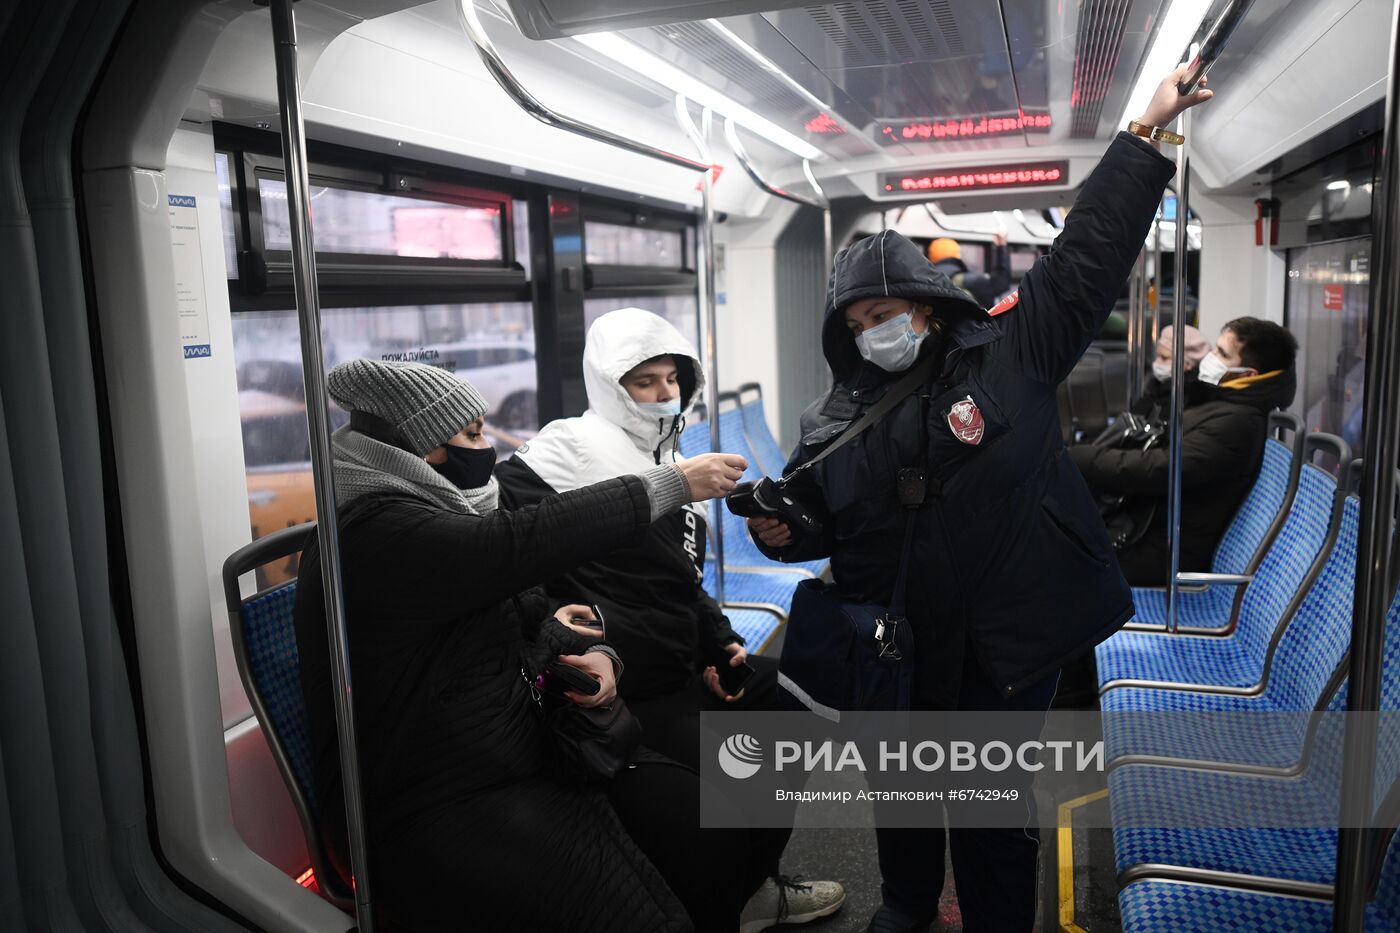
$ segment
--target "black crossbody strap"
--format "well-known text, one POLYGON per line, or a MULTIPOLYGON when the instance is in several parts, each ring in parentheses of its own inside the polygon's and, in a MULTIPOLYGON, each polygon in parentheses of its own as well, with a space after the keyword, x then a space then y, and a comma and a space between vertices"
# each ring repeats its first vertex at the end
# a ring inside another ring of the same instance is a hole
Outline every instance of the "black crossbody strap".
POLYGON ((915 527, 915 512, 905 509, 905 518, 903 540, 899 568, 889 608, 889 616, 899 619, 904 619, 908 569, 912 550, 915 527))
POLYGON ((884 417, 925 382, 942 354, 931 354, 906 374, 872 407, 833 442, 812 459, 803 464, 785 479, 819 463, 884 417))

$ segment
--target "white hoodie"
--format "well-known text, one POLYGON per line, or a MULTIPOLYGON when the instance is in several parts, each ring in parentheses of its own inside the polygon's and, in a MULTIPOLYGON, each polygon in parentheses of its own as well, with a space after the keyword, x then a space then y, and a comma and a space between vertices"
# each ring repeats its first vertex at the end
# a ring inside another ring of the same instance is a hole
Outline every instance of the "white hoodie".
POLYGON ((514 454, 556 492, 564 492, 627 474, 641 473, 657 465, 682 459, 676 450, 684 415, 703 392, 704 376, 695 347, 664 318, 643 309, 631 307, 610 312, 597 319, 588 332, 582 366, 590 408, 581 416, 553 421, 514 454), (642 411, 619 380, 636 365, 663 354, 690 361, 695 382, 690 397, 681 398, 682 417, 658 419, 642 411))

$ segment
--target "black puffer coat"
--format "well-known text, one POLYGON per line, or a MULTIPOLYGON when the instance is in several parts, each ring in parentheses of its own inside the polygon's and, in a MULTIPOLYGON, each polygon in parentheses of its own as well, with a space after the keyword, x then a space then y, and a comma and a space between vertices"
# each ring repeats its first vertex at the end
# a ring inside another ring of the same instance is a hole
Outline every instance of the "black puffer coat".
MULTIPOLYGON (((1252 486, 1262 460, 1269 412, 1290 405, 1295 391, 1295 376, 1291 369, 1241 387, 1218 386, 1197 382, 1189 384, 1183 422, 1181 569, 1185 571, 1209 571, 1216 545, 1252 486)), ((1144 450, 1103 449, 1093 445, 1078 445, 1070 449, 1072 458, 1094 491, 1125 494, 1155 501, 1157 507, 1142 539, 1118 555, 1128 582, 1141 586, 1164 586, 1168 575, 1167 497, 1170 450, 1165 446, 1144 450)))
POLYGON ((861 360, 842 313, 854 300, 884 294, 930 303, 949 329, 945 340, 926 339, 923 353, 947 353, 935 377, 877 425, 793 482, 791 490, 825 519, 823 535, 798 540, 773 556, 792 561, 831 556, 835 582, 844 595, 888 603, 896 574, 904 519, 895 497, 895 476, 902 467, 926 464, 931 495, 913 518, 917 523, 907 603, 918 646, 914 699, 920 706, 953 707, 965 645, 1004 697, 1035 684, 1112 633, 1132 616, 1132 604, 1092 498, 1062 443, 1055 393, 1108 315, 1142 243, 1174 165, 1148 144, 1121 133, 1085 182, 1059 239, 1023 279, 1017 292, 986 314, 903 237, 888 232, 859 242, 837 254, 829 287, 822 345, 836 385, 802 417, 802 439, 786 468, 789 473, 814 456, 887 391, 897 377, 861 360))
MULTIPOLYGON (((521 665, 583 652, 596 641, 576 634, 549 617, 552 606, 533 584, 617 546, 641 540, 651 519, 644 482, 629 476, 570 492, 518 511, 465 516, 408 497, 366 496, 341 509, 341 553, 365 809, 375 895, 406 929, 689 931, 686 914, 657 871, 631 840, 600 790, 558 778, 546 728, 522 676, 521 665)), ((325 835, 342 864, 348 863, 319 561, 314 544, 302 562, 295 617, 311 733, 317 796, 325 835)))

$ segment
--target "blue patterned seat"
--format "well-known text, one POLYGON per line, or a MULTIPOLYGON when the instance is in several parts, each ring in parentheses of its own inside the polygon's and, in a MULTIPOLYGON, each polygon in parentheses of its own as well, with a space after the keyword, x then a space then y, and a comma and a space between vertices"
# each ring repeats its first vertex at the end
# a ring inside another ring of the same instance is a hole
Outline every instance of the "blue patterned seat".
MULTIPOLYGON (((736 603, 772 606, 786 618, 796 587, 804 577, 796 574, 783 574, 737 571, 726 568, 724 601, 726 605, 736 603)), ((715 565, 713 561, 706 561, 703 586, 713 597, 716 592, 715 565)))
POLYGON ((724 611, 734 631, 742 637, 748 650, 754 654, 761 654, 764 648, 776 633, 783 623, 782 619, 772 612, 761 609, 740 608, 725 606, 724 611))
MULTIPOLYGON (((1249 572, 1257 562, 1256 558, 1277 515, 1285 508, 1292 474, 1293 452, 1282 442, 1270 437, 1266 442, 1260 470, 1255 482, 1217 547, 1210 570, 1215 573, 1242 574, 1249 572)), ((1213 585, 1202 591, 1188 591, 1181 594, 1178 616, 1180 624, 1193 627, 1216 628, 1228 625, 1238 587, 1226 585, 1213 585)), ((1163 588, 1133 588, 1133 596, 1136 612, 1134 623, 1166 625, 1166 592, 1163 588)))
MULTIPOLYGON (((1123 933, 1265 933, 1330 933, 1333 928, 1332 903, 1324 900, 1235 889, 1190 882, 1145 880, 1129 884, 1118 894, 1123 933)), ((1393 933, 1400 928, 1400 833, 1392 833, 1376 892, 1366 908, 1364 933, 1393 933)))
POLYGON ((1263 672, 1268 647, 1279 625, 1286 624, 1285 611, 1327 539, 1336 493, 1336 479, 1308 463, 1302 468, 1297 492, 1284 525, 1257 570, 1254 582, 1248 587, 1241 606, 1238 625, 1229 637, 1162 634, 1122 630, 1095 648, 1100 688, 1116 680, 1140 679, 1192 684, 1244 687, 1257 683, 1263 672))
POLYGON ((263 724, 274 730, 291 767, 298 786, 314 811, 315 803, 310 757, 310 739, 307 715, 302 690, 293 618, 297 583, 292 581, 249 599, 242 604, 242 646, 251 680, 258 693, 267 721, 263 724))
MULTIPOLYGON (((1120 872, 1134 865, 1159 863, 1331 884, 1335 874, 1336 819, 1339 802, 1343 734, 1341 715, 1346 709, 1348 693, 1345 684, 1329 699, 1327 721, 1319 727, 1301 774, 1296 777, 1274 777, 1135 764, 1113 769, 1108 776, 1116 862, 1120 872)), ((1386 617, 1380 707, 1381 712, 1400 712, 1400 596, 1398 592, 1386 617)), ((1373 789, 1377 801, 1400 779, 1400 741, 1395 741, 1393 717, 1382 721, 1383 734, 1378 744, 1373 789)))
POLYGON ((760 394, 757 398, 741 405, 740 410, 744 428, 750 442, 750 446, 757 458, 761 470, 767 475, 776 477, 781 475, 788 459, 781 449, 770 429, 765 414, 762 397, 760 394))
POLYGON ((297 584, 294 580, 241 600, 238 576, 301 551, 316 527, 314 522, 274 532, 238 550, 225 561, 222 575, 231 633, 240 678, 301 822, 318 889, 325 897, 343 908, 352 904, 352 894, 331 867, 316 828, 319 824, 311 764, 309 724, 302 689, 293 616, 297 584))
POLYGON ((1141 687, 1123 687, 1106 691, 1101 699, 1106 754, 1109 760, 1126 755, 1150 755, 1286 767, 1300 759, 1307 718, 1302 716, 1249 714, 1294 713, 1315 709, 1324 701, 1330 678, 1349 650, 1360 500, 1349 496, 1345 501, 1337 541, 1327 561, 1279 642, 1263 692, 1249 697, 1141 687), (1170 729, 1168 717, 1135 715, 1136 713, 1232 713, 1193 724, 1197 728, 1170 729))

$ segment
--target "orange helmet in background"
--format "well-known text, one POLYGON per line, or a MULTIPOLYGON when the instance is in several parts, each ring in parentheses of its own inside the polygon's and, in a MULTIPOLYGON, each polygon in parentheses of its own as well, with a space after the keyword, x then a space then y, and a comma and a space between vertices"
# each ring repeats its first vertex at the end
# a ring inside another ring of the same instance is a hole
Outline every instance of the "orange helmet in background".
POLYGON ((928 260, 935 264, 946 259, 961 259, 961 251, 959 243, 951 238, 944 237, 933 240, 929 245, 927 252, 928 260))

